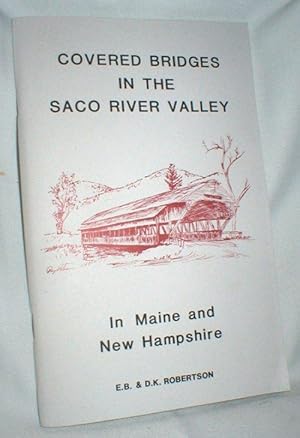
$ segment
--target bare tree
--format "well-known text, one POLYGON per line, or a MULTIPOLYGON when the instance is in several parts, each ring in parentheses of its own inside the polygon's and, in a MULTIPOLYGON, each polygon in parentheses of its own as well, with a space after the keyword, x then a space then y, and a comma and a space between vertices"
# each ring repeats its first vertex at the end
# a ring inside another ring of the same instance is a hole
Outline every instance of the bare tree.
POLYGON ((165 181, 167 184, 169 188, 169 190, 174 190, 182 186, 182 176, 179 175, 176 168, 174 164, 170 163, 172 164, 169 164, 166 174, 165 181))
MULTIPOLYGON (((247 177, 242 188, 237 196, 233 189, 230 175, 232 167, 245 153, 239 151, 238 147, 233 147, 233 138, 228 135, 225 139, 222 137, 219 143, 214 142, 209 148, 203 140, 203 145, 207 152, 216 151, 220 153, 220 164, 221 170, 220 174, 224 176, 227 187, 232 197, 233 201, 233 207, 232 230, 236 232, 236 221, 237 213, 240 203, 242 199, 251 187, 249 183, 247 177)), ((224 227, 226 226, 229 220, 225 222, 224 227)))
POLYGON ((55 186, 51 187, 49 192, 53 195, 52 199, 52 203, 56 208, 53 214, 56 222, 56 228, 57 234, 62 234, 64 231, 64 222, 76 205, 77 201, 75 174, 68 175, 63 172, 59 178, 55 186))

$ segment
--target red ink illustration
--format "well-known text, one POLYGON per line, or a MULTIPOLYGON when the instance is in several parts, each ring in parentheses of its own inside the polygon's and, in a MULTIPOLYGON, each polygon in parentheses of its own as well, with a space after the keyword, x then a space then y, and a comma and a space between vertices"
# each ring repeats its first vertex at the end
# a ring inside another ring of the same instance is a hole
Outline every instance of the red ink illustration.
POLYGON ((234 214, 234 204, 229 196, 216 180, 209 180, 185 187, 162 193, 101 212, 83 222, 81 229, 82 242, 85 252, 91 247, 100 245, 122 249, 129 251, 139 251, 165 243, 200 240, 215 240, 221 238, 224 225, 234 214))
POLYGON ((56 222, 56 234, 47 234, 48 246, 43 250, 55 257, 56 264, 49 265, 47 274, 72 269, 97 260, 105 261, 113 267, 130 265, 143 266, 162 264, 179 261, 205 260, 218 256, 229 258, 242 256, 236 243, 250 238, 237 229, 237 215, 241 201, 250 188, 247 178, 237 195, 234 190, 231 175, 232 166, 238 162, 244 153, 233 147, 233 138, 229 136, 208 146, 203 142, 206 152, 220 152, 219 170, 205 177, 178 168, 172 163, 166 168, 121 187, 113 188, 102 184, 76 180, 75 174, 62 173, 56 185, 51 188, 52 202, 56 209, 53 215, 56 222), (65 232, 65 225, 70 214, 80 216, 89 207, 96 208, 105 194, 112 196, 124 193, 133 192, 135 200, 125 203, 117 203, 111 208, 98 208, 95 214, 84 217, 73 231, 65 232), (163 190, 153 195, 141 197, 137 195, 144 184, 155 180, 164 182, 163 190), (230 231, 226 229, 230 225, 230 231))
POLYGON ((167 184, 169 188, 169 190, 173 190, 182 186, 182 176, 178 174, 178 173, 174 164, 171 163, 168 168, 166 174, 165 181, 167 184))
POLYGON ((245 154, 239 150, 236 146, 232 152, 233 144, 233 139, 230 135, 225 138, 227 139, 221 138, 219 143, 215 142, 208 148, 206 144, 203 140, 203 145, 207 152, 216 151, 220 153, 220 161, 221 173, 225 179, 226 185, 233 200, 233 205, 232 230, 233 234, 236 233, 236 219, 237 213, 240 203, 242 199, 250 188, 250 184, 248 183, 248 179, 246 179, 243 187, 238 195, 235 195, 232 185, 231 178, 231 169, 234 164, 245 154))
POLYGON ((57 208, 53 214, 56 222, 56 226, 57 234, 62 234, 64 230, 63 229, 64 223, 70 213, 74 208, 76 204, 77 199, 75 183, 74 179, 75 175, 73 174, 69 176, 63 172, 55 186, 51 187, 49 192, 53 195, 52 203, 57 208))

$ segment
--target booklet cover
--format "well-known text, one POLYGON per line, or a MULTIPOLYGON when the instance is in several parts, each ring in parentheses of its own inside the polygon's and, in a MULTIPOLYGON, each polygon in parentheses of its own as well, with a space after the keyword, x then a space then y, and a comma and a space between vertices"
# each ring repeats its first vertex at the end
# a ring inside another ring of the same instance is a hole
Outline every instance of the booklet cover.
POLYGON ((272 250, 268 205, 259 140, 247 24, 188 21, 105 20, 96 18, 22 18, 14 20, 15 69, 17 93, 19 150, 22 200, 28 279, 33 321, 38 401, 41 425, 62 426, 138 415, 286 390, 289 386, 283 350, 272 250))

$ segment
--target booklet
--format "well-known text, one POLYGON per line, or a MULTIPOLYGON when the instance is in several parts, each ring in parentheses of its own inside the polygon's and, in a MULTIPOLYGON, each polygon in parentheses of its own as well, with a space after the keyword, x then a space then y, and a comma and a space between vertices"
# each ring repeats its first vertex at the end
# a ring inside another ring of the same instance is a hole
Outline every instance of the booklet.
POLYGON ((268 393, 289 390, 288 375, 284 356, 272 250, 270 222, 256 110, 247 24, 197 21, 111 20, 72 17, 30 18, 14 19, 15 70, 17 94, 20 176, 29 291, 33 322, 38 402, 40 421, 43 426, 63 426, 140 415, 268 393))

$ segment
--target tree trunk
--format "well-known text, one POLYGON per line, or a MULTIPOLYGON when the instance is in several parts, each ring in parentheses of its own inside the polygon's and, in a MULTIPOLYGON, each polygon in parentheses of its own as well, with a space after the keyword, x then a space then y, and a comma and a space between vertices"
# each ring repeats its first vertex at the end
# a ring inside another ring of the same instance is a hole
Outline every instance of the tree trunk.
POLYGON ((232 218, 232 231, 236 231, 236 222, 237 218, 236 215, 237 217, 237 212, 235 212, 232 218))
POLYGON ((56 230, 57 234, 62 234, 63 232, 63 222, 61 221, 57 221, 56 224, 56 230))

